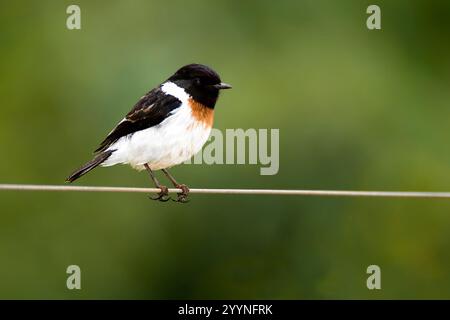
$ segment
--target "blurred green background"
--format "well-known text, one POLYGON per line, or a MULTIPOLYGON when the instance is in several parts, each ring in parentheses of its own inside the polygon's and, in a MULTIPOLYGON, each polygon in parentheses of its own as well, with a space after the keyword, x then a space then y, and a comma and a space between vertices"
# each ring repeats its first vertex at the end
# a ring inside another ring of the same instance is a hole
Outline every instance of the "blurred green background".
MULTIPOLYGON (((450 97, 450 3, 446 1, 275 1, 271 0, 253 1, 17 1, 1 1, 0 16, 0 183, 61 184, 71 171, 90 158, 95 147, 141 96, 184 64, 195 62, 211 65, 235 88, 222 94, 216 109, 215 128, 280 128, 280 170, 276 176, 259 176, 259 165, 182 165, 171 170, 175 177, 193 187, 216 188, 264 188, 450 191, 449 105, 450 97), (371 31, 366 28, 366 7, 378 3, 382 12, 382 31, 371 31), (66 30, 66 7, 72 3, 81 6, 82 30, 66 30)), ((204 298, 309 299, 450 298, 450 201, 444 200, 193 195, 189 204, 152 202, 143 194, 0 192, 0 298, 204 298), (67 291, 65 270, 70 263, 82 267, 82 291, 67 291), (373 263, 382 267, 382 290, 369 291, 366 287, 366 268, 373 263)), ((76 185, 151 186, 147 175, 123 166, 97 169, 76 185)))

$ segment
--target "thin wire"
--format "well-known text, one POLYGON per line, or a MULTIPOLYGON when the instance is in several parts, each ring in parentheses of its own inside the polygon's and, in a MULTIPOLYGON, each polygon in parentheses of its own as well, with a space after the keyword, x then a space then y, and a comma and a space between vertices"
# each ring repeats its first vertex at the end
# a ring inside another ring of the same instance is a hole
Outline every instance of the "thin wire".
MULTIPOLYGON (((450 198, 450 192, 414 192, 392 191, 364 191, 332 190, 285 190, 263 189, 190 189, 190 193, 207 194, 233 194, 238 195, 242 194, 253 195, 279 195, 314 196, 343 197, 380 197, 403 198, 450 198)), ((161 190, 157 188, 116 187, 77 186, 43 185, 2 184, 0 184, 0 191, 46 191, 69 192, 108 192, 131 193, 151 193, 158 192, 161 190)), ((171 188, 168 192, 181 192, 180 189, 171 188)))

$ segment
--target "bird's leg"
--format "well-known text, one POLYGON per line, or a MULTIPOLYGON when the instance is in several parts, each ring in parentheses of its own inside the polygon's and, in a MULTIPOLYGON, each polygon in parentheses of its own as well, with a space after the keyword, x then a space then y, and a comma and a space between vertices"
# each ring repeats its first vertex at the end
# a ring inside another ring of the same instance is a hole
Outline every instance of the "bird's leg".
POLYGON ((168 190, 169 189, 165 186, 161 185, 157 178, 155 176, 153 172, 148 165, 149 164, 144 164, 144 165, 155 185, 155 186, 161 190, 157 195, 149 197, 153 200, 158 200, 164 202, 168 201, 170 198, 168 190))
POLYGON ((175 179, 166 169, 162 169, 162 170, 169 180, 173 183, 174 187, 182 190, 182 192, 181 193, 177 193, 178 197, 176 201, 184 203, 190 201, 188 200, 189 188, 184 184, 179 184, 175 179))

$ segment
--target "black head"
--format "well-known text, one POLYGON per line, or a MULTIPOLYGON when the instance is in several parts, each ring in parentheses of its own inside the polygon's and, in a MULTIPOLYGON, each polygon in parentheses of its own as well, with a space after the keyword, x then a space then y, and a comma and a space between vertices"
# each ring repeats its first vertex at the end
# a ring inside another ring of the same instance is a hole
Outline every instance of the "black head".
POLYGON ((205 65, 197 64, 190 64, 181 68, 167 80, 170 81, 185 89, 185 90, 193 99, 209 108, 214 108, 216 102, 221 89, 229 89, 231 86, 222 82, 218 74, 213 70, 205 65))

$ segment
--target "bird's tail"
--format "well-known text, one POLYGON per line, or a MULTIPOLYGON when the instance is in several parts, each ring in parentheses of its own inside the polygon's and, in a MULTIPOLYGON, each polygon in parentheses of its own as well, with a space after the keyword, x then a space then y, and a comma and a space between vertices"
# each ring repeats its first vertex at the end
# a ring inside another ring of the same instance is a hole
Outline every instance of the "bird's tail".
POLYGON ((98 166, 109 158, 114 151, 115 150, 110 150, 97 154, 94 159, 90 161, 74 172, 66 179, 66 182, 72 182, 76 180, 90 171, 98 166))

